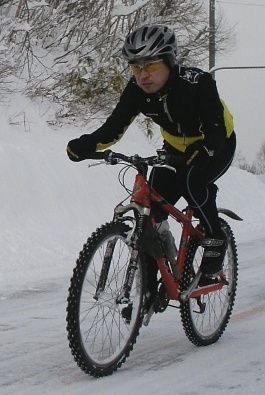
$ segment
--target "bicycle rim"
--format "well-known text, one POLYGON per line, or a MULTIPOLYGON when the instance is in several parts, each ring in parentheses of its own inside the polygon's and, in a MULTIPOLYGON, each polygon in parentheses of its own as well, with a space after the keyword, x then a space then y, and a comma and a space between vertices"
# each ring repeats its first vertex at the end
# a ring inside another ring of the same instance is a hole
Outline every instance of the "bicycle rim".
POLYGON ((77 263, 71 282, 69 292, 67 314, 69 344, 77 364, 87 373, 96 376, 101 376, 111 374, 121 365, 132 350, 142 322, 142 304, 143 274, 140 260, 138 263, 130 296, 130 302, 133 306, 130 323, 126 322, 121 315, 121 311, 127 304, 116 303, 122 289, 130 258, 131 252, 126 241, 128 226, 122 223, 110 223, 103 226, 94 233, 84 246, 77 263), (96 299, 95 295, 102 268, 103 259, 111 242, 112 246, 112 256, 110 266, 106 277, 104 289, 100 291, 96 299))
MULTIPOLYGON (((222 228, 227 238, 227 249, 224 261, 223 270, 228 284, 223 286, 220 290, 203 295, 198 298, 192 298, 181 304, 181 316, 183 327, 187 336, 191 342, 198 346, 207 345, 214 343, 220 338, 226 327, 231 315, 234 303, 237 285, 238 267, 237 253, 235 241, 231 228, 222 218, 221 220, 222 228)), ((184 290, 188 285, 197 271, 201 261, 203 250, 199 245, 197 239, 191 239, 186 258, 185 267, 183 275, 182 286, 184 290)))

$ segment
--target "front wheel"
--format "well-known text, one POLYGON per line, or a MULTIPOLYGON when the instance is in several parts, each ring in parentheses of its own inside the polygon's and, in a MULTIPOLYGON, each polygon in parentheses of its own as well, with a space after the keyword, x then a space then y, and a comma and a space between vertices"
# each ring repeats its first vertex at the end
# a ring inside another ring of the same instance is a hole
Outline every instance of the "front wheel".
MULTIPOLYGON (((181 303, 180 309, 181 311, 181 318, 184 330, 189 340, 194 344, 198 346, 205 346, 214 343, 220 338, 224 331, 230 318, 232 311, 236 294, 238 271, 238 262, 236 245, 233 233, 228 223, 224 220, 220 219, 223 232, 225 233, 227 241, 227 248, 224 260, 223 269, 227 282, 220 290, 203 295, 197 298, 191 298, 185 302, 181 303)), ((193 237, 190 240, 186 255, 181 285, 181 289, 185 291, 199 268, 202 257, 203 249, 199 244, 199 240, 193 237)))
POLYGON ((131 319, 129 323, 121 316, 121 310, 128 304, 123 304, 119 297, 122 291, 131 255, 131 249, 127 241, 130 230, 129 226, 121 222, 110 222, 95 231, 83 247, 76 264, 70 284, 67 309, 67 327, 69 343, 74 358, 78 365, 83 371, 96 377, 109 375, 118 369, 132 350, 142 324, 143 314, 142 302, 143 298, 143 271, 140 259, 138 261, 130 294, 130 302, 133 306, 131 319))

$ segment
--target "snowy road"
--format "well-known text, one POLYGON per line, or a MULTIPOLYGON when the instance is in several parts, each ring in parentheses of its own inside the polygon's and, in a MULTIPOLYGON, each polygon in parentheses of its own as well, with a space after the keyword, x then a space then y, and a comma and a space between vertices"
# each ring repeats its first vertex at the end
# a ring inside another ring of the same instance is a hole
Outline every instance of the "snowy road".
POLYGON ((198 348, 189 343, 182 329, 178 310, 168 308, 165 313, 156 315, 147 328, 142 328, 139 338, 131 355, 123 366, 114 375, 101 379, 95 379, 84 374, 76 365, 69 350, 66 335, 65 313, 67 292, 69 278, 54 278, 53 282, 37 284, 30 289, 19 291, 0 299, 1 316, 0 321, 1 345, 0 370, 0 395, 25 394, 29 395, 60 394, 136 394, 162 394, 195 395, 220 394, 257 394, 263 393, 265 376, 265 347, 264 340, 265 320, 264 249, 265 239, 238 245, 240 260, 239 286, 233 316, 223 336, 215 345, 204 348, 198 348))

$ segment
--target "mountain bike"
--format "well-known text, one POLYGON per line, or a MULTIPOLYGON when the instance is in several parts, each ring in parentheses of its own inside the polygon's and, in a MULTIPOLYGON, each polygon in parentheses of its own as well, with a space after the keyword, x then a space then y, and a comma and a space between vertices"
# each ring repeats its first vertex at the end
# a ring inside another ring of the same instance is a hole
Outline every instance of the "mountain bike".
MULTIPOLYGON (((202 276, 200 265, 203 252, 202 241, 204 237, 204 231, 198 220, 194 218, 192 209, 188 206, 182 211, 170 204, 156 191, 152 188, 147 180, 148 166, 163 166, 175 171, 167 162, 164 150, 158 150, 156 156, 144 158, 137 155, 129 156, 108 150, 91 155, 91 159, 97 159, 96 164, 124 164, 119 179, 130 195, 115 207, 112 220, 98 228, 88 239, 80 253, 71 279, 67 301, 67 326, 69 345, 74 358, 79 367, 86 373, 96 377, 106 376, 117 370, 126 360, 133 348, 142 325, 148 325, 153 313, 161 313, 171 306, 179 308, 183 328, 188 339, 197 346, 205 346, 215 343, 223 334, 232 313, 236 293, 238 273, 238 260, 236 244, 232 229, 225 219, 220 217, 221 227, 226 239, 226 250, 222 272, 208 283, 199 283, 202 276), (175 262, 169 262, 164 240, 156 226, 153 207, 157 208, 179 224, 181 233, 175 262), (148 268, 146 261, 147 254, 155 257, 158 269, 158 284, 155 298, 150 308, 146 309, 147 290, 146 279, 148 268), (132 191, 128 191, 122 177, 128 168, 137 170, 132 191), (130 316, 127 320, 122 313, 126 307, 130 307, 130 316)), ((218 209, 220 213, 236 220, 243 220, 232 211, 227 209, 218 209)))

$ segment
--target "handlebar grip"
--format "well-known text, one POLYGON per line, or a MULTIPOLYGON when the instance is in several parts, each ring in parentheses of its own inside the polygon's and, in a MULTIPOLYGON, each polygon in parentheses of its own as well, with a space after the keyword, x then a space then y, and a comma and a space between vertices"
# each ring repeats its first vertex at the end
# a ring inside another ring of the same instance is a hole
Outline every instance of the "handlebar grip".
POLYGON ((102 160, 106 160, 109 156, 112 151, 111 150, 107 150, 105 151, 93 152, 88 155, 87 154, 87 159, 102 160))

